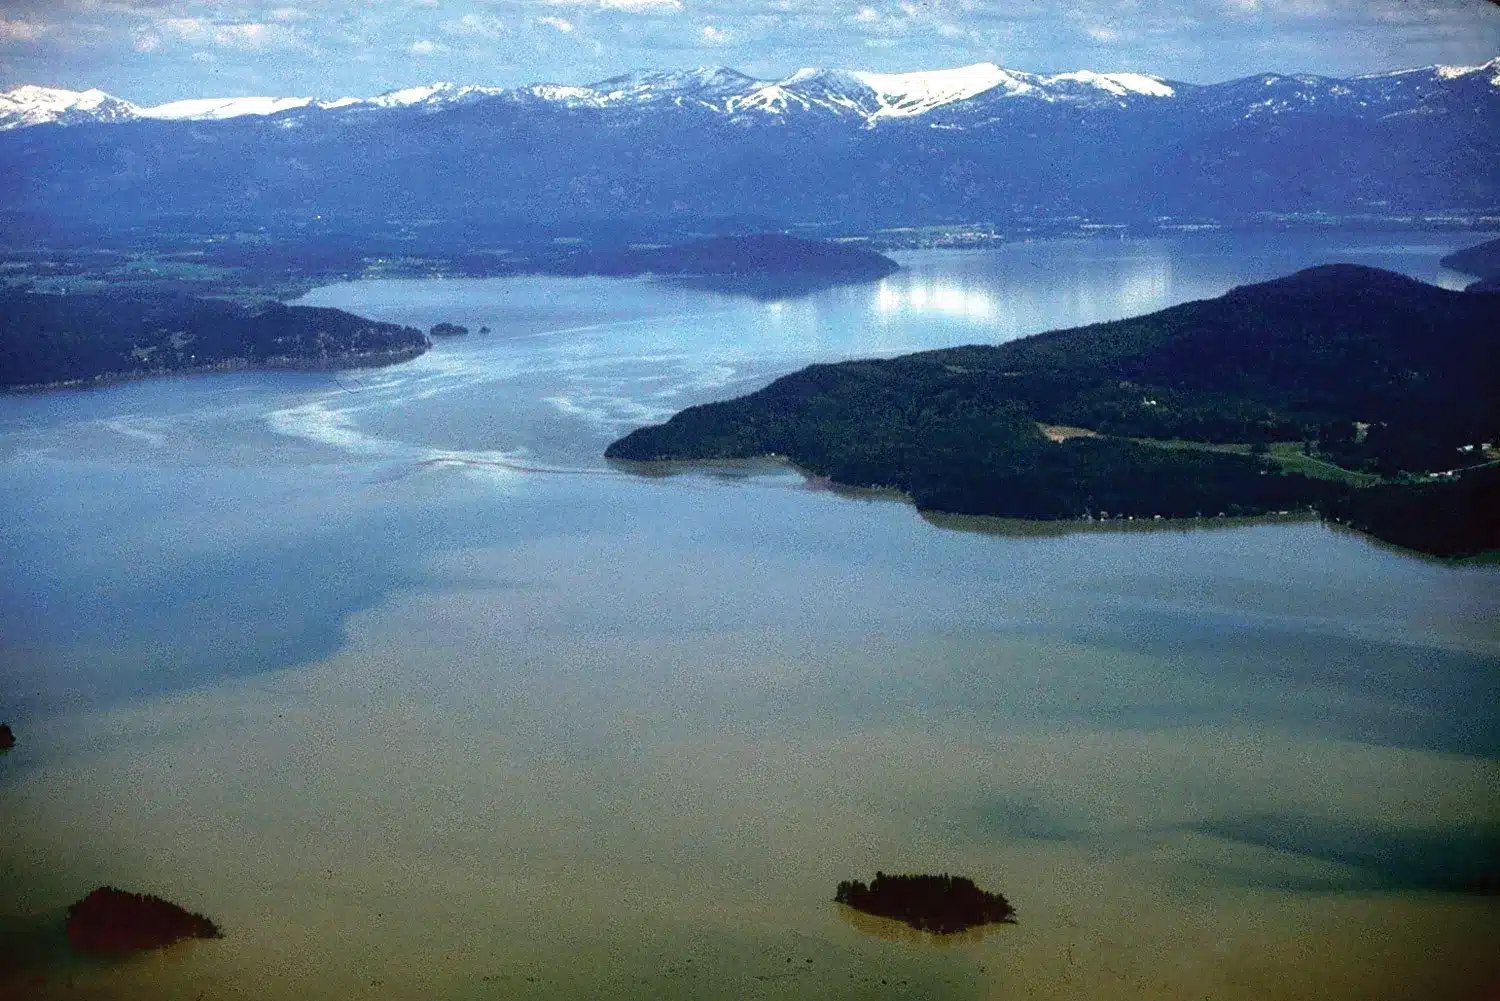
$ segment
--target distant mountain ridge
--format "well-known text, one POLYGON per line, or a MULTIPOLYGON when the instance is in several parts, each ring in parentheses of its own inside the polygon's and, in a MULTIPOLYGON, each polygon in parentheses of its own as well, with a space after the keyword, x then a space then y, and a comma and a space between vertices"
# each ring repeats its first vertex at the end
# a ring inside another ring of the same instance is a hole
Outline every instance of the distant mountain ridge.
POLYGON ((1022 233, 1068 221, 1155 226, 1162 219, 1233 223, 1266 215, 1397 217, 1411 213, 1454 214, 1479 223, 1500 215, 1500 63, 1499 59, 1476 67, 1433 67, 1351 78, 1269 74, 1201 86, 1132 73, 1027 73, 990 63, 902 75, 808 68, 771 82, 725 68, 626 74, 585 87, 543 85, 503 89, 442 84, 398 90, 372 99, 245 98, 189 100, 143 109, 98 91, 75 93, 22 88, 1 97, 0 229, 36 242, 67 234, 84 246, 120 238, 181 247, 243 231, 278 240, 341 239, 396 255, 439 245, 468 250, 581 238, 588 243, 675 242, 710 234, 789 231, 851 235, 887 228, 987 222, 1022 233))
POLYGON ((268 96, 184 99, 153 106, 138 105, 96 89, 77 91, 28 85, 0 93, 0 131, 49 124, 118 123, 142 120, 211 120, 299 111, 345 111, 400 108, 440 109, 484 100, 537 101, 573 108, 629 108, 661 103, 698 107, 728 115, 810 112, 862 121, 868 127, 890 119, 913 117, 978 99, 1023 99, 1080 104, 1125 102, 1142 97, 1199 99, 1259 86, 1276 88, 1275 95, 1257 105, 1269 113, 1296 102, 1354 97, 1355 102, 1391 103, 1403 92, 1476 76, 1500 91, 1500 59, 1478 66, 1437 66, 1364 75, 1343 80, 1312 75, 1263 74, 1210 85, 1185 84, 1141 73, 1082 70, 1046 75, 1007 69, 989 62, 954 68, 900 73, 804 68, 779 81, 757 78, 723 66, 680 71, 645 71, 610 78, 587 86, 538 84, 509 88, 437 83, 394 90, 369 98, 344 97, 330 100, 291 96, 268 96))

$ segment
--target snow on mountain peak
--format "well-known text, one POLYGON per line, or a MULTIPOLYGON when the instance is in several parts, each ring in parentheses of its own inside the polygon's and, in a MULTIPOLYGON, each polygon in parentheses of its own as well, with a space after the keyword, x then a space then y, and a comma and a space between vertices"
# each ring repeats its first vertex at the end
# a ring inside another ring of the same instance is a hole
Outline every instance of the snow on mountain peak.
POLYGON ((0 131, 28 126, 75 119, 115 121, 133 117, 139 109, 96 88, 80 92, 32 85, 25 85, 6 92, 0 92, 0 131))
POLYGON ((525 88, 525 93, 542 100, 571 107, 602 106, 602 100, 599 94, 591 88, 565 85, 539 84, 525 88))
POLYGON ((804 68, 775 83, 756 82, 753 92, 729 99, 725 111, 736 112, 756 110, 773 114, 782 114, 792 107, 807 110, 818 108, 842 117, 849 115, 866 119, 880 107, 873 90, 846 71, 804 68))
POLYGON ((1440 79, 1449 80, 1480 73, 1491 73, 1490 83, 1494 86, 1500 86, 1500 56, 1486 63, 1475 66, 1451 66, 1441 65, 1434 67, 1434 72, 1440 79))
MULTIPOLYGON (((1132 99, 1190 98, 1218 86, 1176 88, 1159 78, 1138 73, 1080 70, 1047 75, 1008 70, 990 61, 956 68, 897 73, 801 68, 780 80, 762 80, 723 66, 623 74, 586 87, 546 84, 507 89, 440 82, 390 91, 375 97, 323 101, 305 97, 248 97, 191 99, 142 108, 96 89, 79 92, 31 85, 0 93, 0 131, 50 123, 119 122, 141 119, 180 120, 218 120, 248 116, 267 116, 295 110, 400 109, 434 111, 495 97, 569 108, 614 109, 670 107, 738 116, 828 115, 873 127, 890 120, 911 120, 948 106, 958 106, 932 119, 941 128, 963 127, 965 102, 980 98, 973 107, 983 115, 993 101, 1024 100, 1088 105, 1125 104, 1132 99)), ((1438 66, 1362 76, 1343 81, 1303 75, 1264 74, 1226 83, 1224 87, 1302 88, 1304 104, 1322 94, 1347 95, 1356 81, 1392 81, 1396 87, 1475 78, 1500 89, 1499 58, 1479 66, 1438 66)), ((1282 107, 1275 100, 1263 103, 1272 113, 1282 107)))
POLYGON ((367 105, 379 108, 410 108, 415 107, 434 108, 463 103, 503 94, 503 89, 474 85, 458 85, 448 82, 434 82, 434 83, 389 91, 368 99, 344 99, 336 104, 340 107, 354 105, 367 105))
POLYGON ((313 99, 304 97, 242 97, 238 98, 214 98, 182 100, 152 107, 137 109, 138 116, 146 118, 168 120, 219 120, 250 115, 262 116, 305 107, 313 103, 313 99))
POLYGON ((881 106, 871 119, 919 115, 943 105, 968 99, 1002 86, 1010 93, 1020 94, 1033 90, 1032 86, 1018 75, 989 62, 951 69, 888 74, 857 71, 848 74, 874 91, 881 106))
POLYGON ((689 70, 653 71, 631 73, 615 77, 593 84, 589 89, 596 92, 605 104, 647 104, 666 100, 680 105, 686 102, 695 103, 722 110, 731 102, 752 92, 766 83, 727 67, 705 66, 689 70))
POLYGON ((0 96, 0 98, 21 105, 42 109, 59 111, 72 109, 91 110, 110 98, 105 92, 95 89, 80 92, 30 85, 25 85, 0 96))
POLYGON ((1157 97, 1172 97, 1176 91, 1158 78, 1136 73, 1099 73, 1087 70, 1043 76, 1040 81, 1048 85, 1063 82, 1075 82, 1095 87, 1117 96, 1132 94, 1157 97))
POLYGON ((369 99, 367 103, 382 107, 404 107, 424 102, 435 96, 453 89, 453 84, 446 82, 439 82, 431 84, 406 88, 390 91, 369 99))

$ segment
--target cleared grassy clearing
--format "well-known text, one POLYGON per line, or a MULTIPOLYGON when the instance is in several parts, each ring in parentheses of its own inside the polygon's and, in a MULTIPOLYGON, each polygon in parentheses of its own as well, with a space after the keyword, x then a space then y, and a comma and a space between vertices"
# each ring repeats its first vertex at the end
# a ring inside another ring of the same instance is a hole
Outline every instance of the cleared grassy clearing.
MULTIPOLYGON (((1381 476, 1348 470, 1303 452, 1301 442, 1281 442, 1270 445, 1265 457, 1274 462, 1285 472, 1357 486, 1366 486, 1381 482, 1381 476)), ((1173 439, 1132 438, 1137 443, 1169 449, 1182 449, 1253 455, 1253 446, 1248 443, 1210 443, 1173 439)))

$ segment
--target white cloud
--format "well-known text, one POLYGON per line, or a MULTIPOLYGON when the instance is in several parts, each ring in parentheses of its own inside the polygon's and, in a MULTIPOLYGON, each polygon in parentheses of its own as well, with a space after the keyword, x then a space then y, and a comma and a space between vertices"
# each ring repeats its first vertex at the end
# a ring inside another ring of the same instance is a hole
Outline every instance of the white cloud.
POLYGON ((589 7, 605 10, 635 13, 671 13, 680 12, 683 8, 682 0, 548 0, 555 5, 566 6, 589 7))
POLYGON ((484 15, 468 14, 456 20, 444 21, 439 28, 447 34, 493 39, 501 37, 510 33, 510 26, 500 18, 484 15))
POLYGON ((208 22, 201 18, 186 18, 170 17, 157 20, 157 26, 161 31, 185 40, 195 41, 206 38, 209 26, 208 22))
POLYGON ((268 47, 278 42, 284 30, 279 25, 263 23, 242 23, 236 24, 215 26, 213 33, 214 45, 236 48, 258 49, 268 47))
MULTIPOLYGON (((224 48, 247 50, 259 50, 295 44, 296 36, 283 24, 252 22, 218 24, 199 17, 174 17, 158 20, 155 25, 160 32, 190 43, 208 44, 224 48)), ((137 35, 137 50, 149 51, 156 46, 141 48, 141 40, 149 35, 137 35)))
MULTIPOLYGON (((841 65, 891 71, 995 59, 1019 69, 1064 69, 1106 61, 1110 69, 1133 69, 1204 82, 1271 69, 1315 71, 1335 76, 1430 63, 1473 64, 1492 58, 1500 43, 1499 8, 1483 0, 1081 0, 1064 6, 1053 0, 578 0, 0 0, 0 53, 12 73, 49 62, 74 73, 71 82, 89 86, 112 61, 139 81, 115 86, 167 93, 200 86, 183 70, 191 53, 212 51, 225 71, 265 72, 258 63, 268 51, 295 55, 276 66, 290 88, 308 92, 334 87, 349 91, 376 90, 398 81, 379 53, 465 57, 454 70, 498 85, 539 79, 588 80, 598 70, 677 65, 716 45, 733 52, 741 68, 770 78, 802 65, 841 65)), ((200 64, 196 76, 216 86, 200 64)))
POLYGON ((42 23, 33 21, 0 19, 0 42, 27 42, 38 41, 50 30, 50 26, 42 23))

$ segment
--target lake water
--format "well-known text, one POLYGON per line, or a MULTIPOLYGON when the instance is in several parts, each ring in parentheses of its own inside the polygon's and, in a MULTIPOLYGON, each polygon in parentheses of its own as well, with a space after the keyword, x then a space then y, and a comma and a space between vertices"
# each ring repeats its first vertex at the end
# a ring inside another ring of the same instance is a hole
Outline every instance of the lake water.
POLYGON ((203 998, 1477 998, 1500 982, 1500 899, 1473 892, 1500 869, 1500 567, 1429 561, 1308 520, 1087 532, 923 518, 902 502, 819 490, 779 467, 735 467, 650 478, 611 468, 599 455, 614 436, 692 404, 740 393, 810 362, 988 341, 1151 310, 1318 263, 1354 260, 1461 287, 1437 258, 1485 235, 1377 234, 1028 243, 984 252, 911 252, 887 281, 773 303, 634 280, 537 278, 360 282, 319 289, 303 300, 402 323, 489 325, 397 368, 334 374, 242 374, 165 380, 0 400, 0 706, 21 740, 0 767, 0 997, 203 998), (835 883, 877 871, 959 871, 1010 897, 1021 923, 937 941, 832 905, 835 883), (69 957, 59 931, 66 904, 104 882, 164 896, 218 919, 226 938, 108 963, 69 957))

